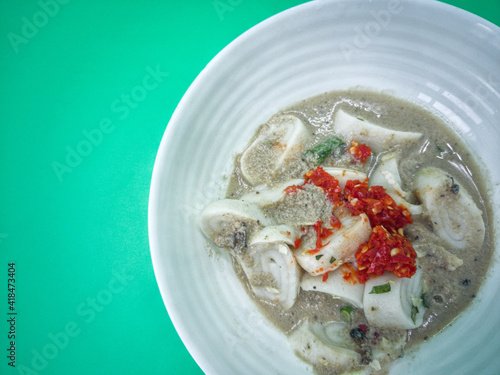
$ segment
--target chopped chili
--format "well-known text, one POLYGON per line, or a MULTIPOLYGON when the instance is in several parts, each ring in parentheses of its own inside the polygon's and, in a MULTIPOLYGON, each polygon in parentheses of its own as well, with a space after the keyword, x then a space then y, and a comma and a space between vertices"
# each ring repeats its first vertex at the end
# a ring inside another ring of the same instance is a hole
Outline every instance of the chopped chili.
POLYGON ((302 242, 301 238, 297 238, 294 242, 294 247, 295 249, 299 248, 302 242))
POLYGON ((364 163, 367 161, 368 157, 370 157, 372 152, 371 148, 365 144, 360 144, 360 143, 356 141, 352 141, 350 147, 348 151, 352 158, 355 162, 364 163))
POLYGON ((350 180, 346 183, 344 194, 347 200, 346 207, 348 207, 354 215, 358 215, 364 212, 368 217, 372 227, 381 225, 388 229, 398 229, 403 227, 407 224, 411 224, 413 220, 410 213, 407 208, 401 205, 397 205, 391 196, 387 194, 382 186, 373 186, 369 188, 367 182, 361 182, 358 180, 350 180))
MULTIPOLYGON (((343 205, 345 200, 340 186, 338 180, 326 172, 325 172, 323 168, 318 166, 318 167, 312 169, 304 175, 305 182, 301 185, 292 185, 285 188, 284 191, 287 194, 295 193, 299 190, 304 190, 303 186, 309 183, 311 183, 318 187, 325 193, 328 200, 333 203, 335 207, 343 205)), ((340 221, 333 212, 330 218, 330 224, 333 228, 340 229, 342 225, 340 221)))
POLYGON ((333 228, 340 229, 342 225, 340 220, 334 215, 333 211, 330 217, 330 224, 332 227, 333 228))
POLYGON ((355 255, 360 275, 364 274, 366 278, 372 276, 380 276, 386 271, 391 271, 399 278, 405 277, 410 278, 416 273, 416 261, 417 255, 409 239, 395 230, 389 230, 379 225, 374 228, 369 241, 360 245, 355 255))
POLYGON ((368 279, 367 275, 365 273, 361 273, 350 264, 349 263, 345 263, 342 267, 341 271, 343 279, 347 282, 354 285, 358 283, 358 282, 364 284, 368 279))
POLYGON ((341 206, 344 202, 344 198, 341 187, 339 185, 339 181, 329 174, 325 172, 323 168, 319 166, 313 169, 312 169, 304 175, 305 183, 312 183, 316 186, 321 188, 325 192, 327 199, 331 201, 335 206, 341 206))
POLYGON ((303 190, 303 187, 299 185, 292 185, 285 188, 284 191, 287 194, 291 194, 297 192, 297 190, 303 190))
POLYGON ((329 244, 329 242, 325 244, 322 243, 322 239, 326 238, 332 235, 334 233, 333 232, 327 229, 322 227, 322 221, 317 221, 313 226, 313 227, 316 232, 317 239, 316 240, 316 245, 315 249, 309 250, 308 253, 312 255, 316 254, 318 252, 324 247, 329 244))
POLYGON ((358 328, 362 330, 364 334, 365 333, 366 334, 369 330, 368 326, 364 324, 360 324, 359 326, 358 324, 358 328))

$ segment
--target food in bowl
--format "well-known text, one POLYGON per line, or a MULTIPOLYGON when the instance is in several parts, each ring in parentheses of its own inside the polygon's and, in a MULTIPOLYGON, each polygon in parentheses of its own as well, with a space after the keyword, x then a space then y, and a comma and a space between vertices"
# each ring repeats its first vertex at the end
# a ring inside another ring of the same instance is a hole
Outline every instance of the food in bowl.
POLYGON ((244 150, 237 156, 225 198, 208 204, 200 214, 201 231, 217 246, 231 253, 235 272, 261 310, 288 338, 291 349, 320 374, 340 374, 345 373, 382 374, 408 348, 424 342, 444 328, 464 310, 474 298, 488 268, 493 250, 493 240, 489 224, 491 215, 484 176, 462 140, 441 120, 420 107, 385 94, 352 90, 328 93, 302 101, 282 110, 259 128, 244 150))

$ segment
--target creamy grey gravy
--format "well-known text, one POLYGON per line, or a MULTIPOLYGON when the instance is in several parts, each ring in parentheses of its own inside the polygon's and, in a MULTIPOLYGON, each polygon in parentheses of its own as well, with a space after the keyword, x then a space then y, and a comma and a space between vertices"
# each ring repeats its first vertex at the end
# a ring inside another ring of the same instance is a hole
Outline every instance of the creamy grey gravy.
MULTIPOLYGON (((488 188, 480 169, 462 140, 441 120, 420 107, 385 94, 353 90, 326 93, 297 103, 283 110, 279 114, 293 114, 304 122, 313 136, 311 147, 333 135, 332 120, 334 113, 339 109, 379 125, 397 130, 421 132, 424 136, 410 148, 401 151, 400 172, 404 190, 412 192, 415 173, 425 166, 434 166, 442 169, 457 177, 457 183, 467 189, 482 212, 486 228, 486 237, 481 247, 458 251, 445 246, 432 232, 432 223, 414 216, 414 223, 405 227, 405 233, 415 247, 441 245, 464 261, 462 266, 451 272, 443 267, 444 260, 431 251, 419 260, 424 272, 423 279, 428 288, 427 297, 429 306, 426 310, 423 326, 408 332, 407 347, 423 342, 447 326, 475 297, 488 269, 494 246, 490 224, 492 216, 487 200, 488 188)), ((340 321, 339 310, 346 303, 319 292, 306 292, 301 290, 296 304, 286 312, 278 305, 256 299, 257 304, 265 315, 285 334, 292 332, 303 319, 310 318, 319 322, 340 321)), ((237 198, 251 189, 240 175, 237 156, 226 197, 237 198)), ((291 173, 282 179, 299 178, 313 166, 300 160, 291 173)), ((352 328, 367 323, 362 312, 357 309, 353 314, 352 328)), ((365 165, 357 168, 369 172, 376 162, 372 156, 365 165)), ((400 336, 406 332, 385 330, 384 335, 400 336)), ((234 261, 236 272, 245 284, 245 275, 234 261)), ((328 369, 315 369, 319 372, 328 373, 328 369)), ((246 285, 250 295, 252 290, 246 285)))

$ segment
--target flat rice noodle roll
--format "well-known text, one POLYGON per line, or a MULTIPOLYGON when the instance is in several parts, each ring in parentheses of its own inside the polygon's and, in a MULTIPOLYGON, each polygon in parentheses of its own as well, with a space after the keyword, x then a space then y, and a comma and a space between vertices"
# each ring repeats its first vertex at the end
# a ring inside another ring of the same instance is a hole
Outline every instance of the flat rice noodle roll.
POLYGON ((257 185, 263 183, 268 182, 270 178, 280 175, 288 162, 301 157, 303 152, 304 144, 308 140, 309 136, 307 129, 301 120, 294 116, 290 115, 282 115, 270 120, 262 129, 260 133, 257 137, 243 152, 240 159, 240 167, 242 175, 251 185, 257 185))
POLYGON ((300 268, 295 259, 288 245, 292 243, 295 235, 293 228, 282 225, 280 226, 272 226, 264 228, 252 238, 246 251, 237 255, 237 257, 247 277, 252 290, 257 297, 263 299, 280 304, 283 308, 288 309, 293 306, 299 291, 300 273, 300 268))
POLYGON ((415 274, 410 278, 398 278, 391 272, 386 272, 381 276, 369 279, 365 284, 363 301, 364 305, 364 312, 369 324, 374 327, 392 329, 413 329, 422 325, 424 312, 425 309, 422 303, 421 297, 422 293, 422 287, 421 283, 422 271, 418 268, 415 274), (385 287, 388 284, 391 290, 377 293, 377 288, 385 287))
POLYGON ((367 216, 364 213, 358 216, 347 216, 341 219, 342 227, 339 229, 334 229, 332 235, 321 240, 326 245, 312 255, 308 250, 312 250, 310 241, 304 241, 299 248, 294 250, 297 260, 303 269, 314 276, 329 272, 337 268, 342 264, 351 260, 354 256, 360 244, 368 241, 372 233, 372 229, 367 216))
POLYGON ((396 145, 401 145, 401 147, 405 147, 419 139, 423 134, 415 132, 397 131, 393 130, 361 120, 349 114, 342 110, 338 110, 334 119, 334 130, 337 135, 345 140, 355 140, 361 143, 367 144, 374 152, 378 153, 389 150, 396 145))
POLYGON ((242 196, 240 199, 246 202, 252 203, 261 208, 263 208, 275 204, 284 198, 286 194, 284 191, 286 187, 294 185, 301 185, 304 183, 304 179, 293 179, 272 189, 268 188, 267 185, 262 185, 258 187, 254 190, 242 196))
POLYGON ((422 204, 424 208, 424 212, 429 218, 432 223, 434 233, 438 235, 447 245, 455 248, 461 250, 471 247, 479 246, 483 243, 485 235, 485 225, 482 216, 482 212, 476 205, 472 198, 463 185, 459 185, 456 179, 441 169, 435 168, 426 168, 418 173, 415 180, 415 193, 422 204))
POLYGON ((294 331, 290 334, 288 342, 290 347, 300 358, 313 365, 326 365, 338 369, 338 373, 342 373, 360 364, 361 360, 361 355, 355 351, 352 346, 353 342, 347 338, 348 334, 348 329, 345 324, 336 322, 325 325, 304 322, 294 331))
POLYGON ((233 248, 238 245, 244 245, 247 239, 248 231, 253 227, 272 225, 273 223, 258 207, 250 203, 232 199, 225 199, 212 202, 205 206, 200 215, 199 223, 203 233, 215 243, 219 247, 233 248))
POLYGON ((324 167, 323 170, 332 176, 337 179, 342 190, 345 188, 347 181, 352 180, 358 180, 363 182, 367 179, 367 175, 362 172, 350 169, 341 168, 335 167, 324 167))
POLYGON ((376 165, 373 169, 371 173, 369 182, 370 186, 383 186, 387 190, 390 186, 385 177, 379 172, 385 171, 389 172, 393 175, 394 179, 394 183, 401 186, 402 182, 400 177, 398 165, 399 159, 399 152, 389 152, 381 155, 380 156, 376 165))
POLYGON ((322 276, 313 276, 307 273, 303 275, 300 286, 303 290, 321 292, 332 295, 336 299, 338 298, 358 308, 363 308, 363 297, 365 285, 360 283, 353 284, 343 278, 343 274, 342 270, 344 266, 343 264, 342 266, 328 274, 328 278, 324 281, 322 276))
POLYGON ((401 188, 401 180, 398 167, 398 153, 394 152, 390 152, 381 156, 379 161, 371 173, 369 182, 370 186, 381 186, 385 188, 387 194, 391 196, 398 205, 402 205, 408 209, 412 215, 422 214, 423 210, 423 206, 411 204, 407 200, 410 195, 401 188))

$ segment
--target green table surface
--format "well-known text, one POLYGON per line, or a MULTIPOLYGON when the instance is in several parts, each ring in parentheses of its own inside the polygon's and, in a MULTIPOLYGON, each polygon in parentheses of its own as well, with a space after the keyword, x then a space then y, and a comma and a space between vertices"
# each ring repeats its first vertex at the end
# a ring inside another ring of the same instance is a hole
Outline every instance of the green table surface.
MULTIPOLYGON (((148 241, 147 212, 150 182, 156 153, 169 119, 185 91, 208 62, 232 40, 264 19, 302 2, 298 0, 202 0, 198 1, 106 0, 71 1, 67 0, 15 1, 1 0, 0 5, 0 352, 0 374, 202 374, 175 331, 164 306, 155 280, 148 241)), ((450 4, 468 10, 500 26, 500 0, 449 0, 450 4)))

